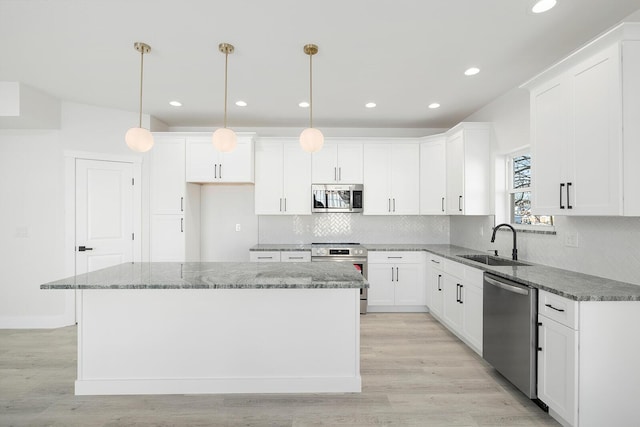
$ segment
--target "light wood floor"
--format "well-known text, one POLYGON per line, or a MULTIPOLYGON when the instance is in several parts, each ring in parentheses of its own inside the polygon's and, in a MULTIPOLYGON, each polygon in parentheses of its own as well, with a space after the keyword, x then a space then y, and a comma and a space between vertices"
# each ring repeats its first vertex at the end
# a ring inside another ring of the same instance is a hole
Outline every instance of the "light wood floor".
POLYGON ((75 396, 72 389, 76 374, 76 327, 70 327, 54 330, 0 330, 0 426, 286 426, 367 426, 380 425, 403 426, 558 426, 556 422, 496 373, 480 358, 427 314, 385 314, 366 314, 361 317, 361 365, 363 392, 355 394, 255 395, 98 396, 75 396))

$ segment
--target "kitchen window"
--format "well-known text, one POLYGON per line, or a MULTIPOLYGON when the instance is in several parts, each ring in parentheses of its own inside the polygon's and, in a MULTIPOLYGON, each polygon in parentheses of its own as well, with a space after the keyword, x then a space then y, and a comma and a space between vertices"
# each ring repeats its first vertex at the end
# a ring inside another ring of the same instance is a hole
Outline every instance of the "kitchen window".
POLYGON ((525 227, 532 226, 553 226, 553 216, 543 215, 532 215, 531 210, 531 153, 527 150, 522 150, 511 154, 507 158, 507 171, 508 187, 507 191, 509 199, 508 203, 509 215, 509 222, 515 226, 525 227))

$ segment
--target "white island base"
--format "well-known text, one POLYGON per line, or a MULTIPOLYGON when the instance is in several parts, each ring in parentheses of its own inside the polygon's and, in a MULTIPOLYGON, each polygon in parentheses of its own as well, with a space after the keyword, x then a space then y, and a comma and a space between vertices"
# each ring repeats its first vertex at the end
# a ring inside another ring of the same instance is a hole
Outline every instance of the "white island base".
POLYGON ((78 377, 75 383, 75 394, 81 395, 232 393, 284 393, 361 392, 359 353, 360 338, 359 289, 94 289, 78 291, 79 308, 78 331, 78 377))

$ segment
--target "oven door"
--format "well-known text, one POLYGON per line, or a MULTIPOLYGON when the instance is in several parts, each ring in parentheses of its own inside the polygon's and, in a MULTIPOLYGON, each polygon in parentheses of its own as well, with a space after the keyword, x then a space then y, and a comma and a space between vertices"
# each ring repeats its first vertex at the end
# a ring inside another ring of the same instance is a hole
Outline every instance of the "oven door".
MULTIPOLYGON (((312 262, 347 262, 352 263, 357 270, 367 279, 368 274, 367 267, 367 263, 366 259, 354 257, 312 257, 312 262)), ((366 300, 367 298, 368 288, 360 288, 360 300, 366 300)))

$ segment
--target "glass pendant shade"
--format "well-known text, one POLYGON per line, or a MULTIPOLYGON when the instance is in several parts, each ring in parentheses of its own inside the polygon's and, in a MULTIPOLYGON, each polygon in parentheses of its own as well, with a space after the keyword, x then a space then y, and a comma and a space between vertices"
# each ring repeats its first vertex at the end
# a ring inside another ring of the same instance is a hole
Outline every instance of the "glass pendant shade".
POLYGON ((212 137, 212 141, 213 145, 218 151, 225 152, 230 152, 234 150, 236 146, 237 142, 237 137, 234 131, 228 128, 219 128, 213 133, 212 137))
POLYGON ((154 143, 153 137, 150 131, 146 129, 139 127, 131 128, 126 132, 125 137, 125 141, 128 147, 132 150, 138 152, 147 152, 153 147, 154 143))
POLYGON ((324 141, 324 137, 322 133, 319 129, 315 128, 305 128, 300 135, 300 145, 304 151, 313 153, 318 151, 322 148, 324 141))

